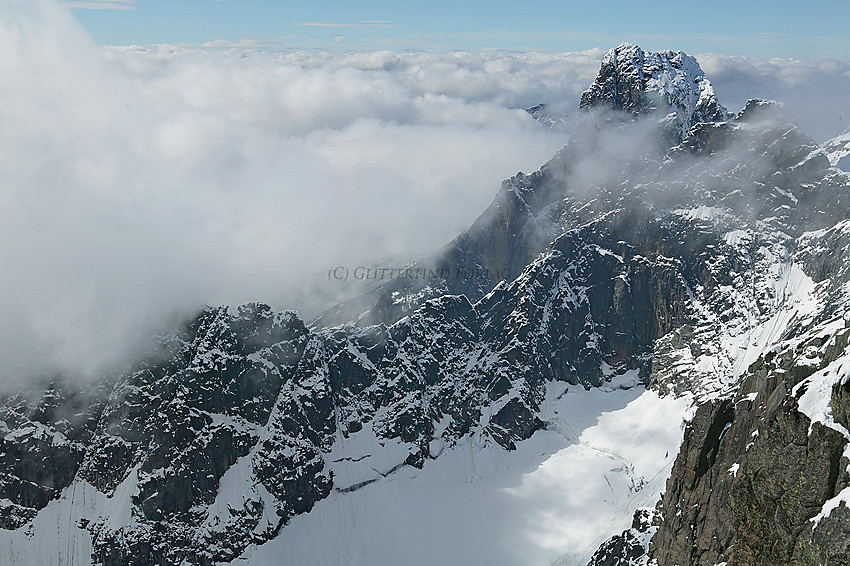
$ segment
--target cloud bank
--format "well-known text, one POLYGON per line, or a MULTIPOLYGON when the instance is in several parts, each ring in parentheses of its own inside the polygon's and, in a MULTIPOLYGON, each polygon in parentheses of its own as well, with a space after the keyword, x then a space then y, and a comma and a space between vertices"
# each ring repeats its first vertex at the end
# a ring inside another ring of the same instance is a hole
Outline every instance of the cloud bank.
POLYGON ((758 60, 712 54, 698 56, 701 66, 717 91, 719 100, 731 110, 738 111, 750 97, 776 100, 783 103, 788 111, 798 122, 802 129, 819 143, 838 135, 850 126, 850 61, 782 59, 758 60))
POLYGON ((97 373, 126 359, 156 328, 205 304, 234 304, 256 299, 310 313, 305 298, 334 265, 377 260, 389 256, 413 257, 436 249, 470 224, 489 203, 503 179, 519 170, 536 169, 565 141, 545 129, 520 108, 528 101, 565 96, 557 77, 545 77, 547 63, 471 55, 401 58, 390 53, 351 55, 261 53, 244 49, 137 48, 98 50, 66 10, 53 3, 37 0, 11 4, 0 16, 0 216, 0 368, 7 382, 37 372, 97 373))
MULTIPOLYGON (((595 77, 603 50, 560 54, 520 53, 331 53, 257 49, 255 45, 194 47, 176 46, 97 48, 66 8, 46 0, 11 2, 0 14, 0 285, 0 381, 19 384, 40 371, 90 375, 121 365, 158 329, 206 304, 237 304, 255 299, 310 315, 318 306, 310 300, 335 265, 368 262, 387 257, 410 258, 433 251, 467 227, 490 202, 503 179, 518 171, 534 171, 564 143, 565 138, 536 124, 522 108, 543 102, 573 113, 581 92, 595 77)), ((834 81, 834 92, 848 92, 847 64, 761 63, 715 56, 705 66, 724 103, 733 108, 751 83, 755 95, 809 101, 795 77, 834 81)), ((835 112, 845 112, 839 95, 829 98, 835 112)), ((819 117, 801 113, 801 120, 819 124, 819 117)))

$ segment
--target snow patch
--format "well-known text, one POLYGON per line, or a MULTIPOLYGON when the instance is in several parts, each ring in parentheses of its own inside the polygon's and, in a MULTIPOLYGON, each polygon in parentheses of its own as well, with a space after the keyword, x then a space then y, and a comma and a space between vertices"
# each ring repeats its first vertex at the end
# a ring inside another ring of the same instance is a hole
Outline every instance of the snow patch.
POLYGON ((811 434, 813 423, 818 422, 839 432, 850 442, 850 431, 840 424, 834 421, 832 413, 831 402, 832 391, 835 385, 846 381, 850 375, 850 354, 845 354, 832 362, 823 369, 815 373, 795 386, 792 391, 792 395, 796 397, 800 391, 805 390, 798 399, 798 410, 807 416, 811 421, 809 432, 811 434))
POLYGON ((825 503, 820 513, 811 519, 809 520, 818 525, 823 518, 827 517, 838 507, 842 504, 846 506, 850 507, 850 487, 848 487, 843 489, 840 493, 825 503))
POLYGON ((721 220, 730 216, 729 211, 723 208, 700 205, 700 206, 688 209, 679 209, 673 210, 673 213, 688 219, 691 220, 699 220, 712 222, 717 220, 721 220))
MULTIPOLYGON (((422 471, 406 465, 390 475, 348 493, 335 491, 309 513, 294 517, 277 538, 259 547, 251 546, 236 563, 263 566, 281 563, 361 566, 380 564, 432 565, 437 564, 485 564, 492 566, 586 563, 599 544, 629 527, 635 508, 654 505, 662 491, 683 435, 684 422, 692 403, 686 398, 662 397, 641 388, 604 392, 550 382, 541 411, 548 425, 509 453, 476 433, 443 450, 439 459, 426 461, 422 471), (334 544, 327 544, 328 533, 333 533, 334 544)), ((346 450, 349 456, 369 454, 365 435, 346 450)), ((339 470, 352 475, 355 468, 345 465, 339 470)))
POLYGON ((50 502, 28 525, 14 531, 0 530, 0 564, 18 564, 32 566, 91 566, 92 545, 90 533, 84 528, 85 523, 102 517, 112 525, 129 524, 129 495, 135 492, 137 481, 134 470, 110 498, 85 481, 78 479, 65 489, 59 498, 50 502))

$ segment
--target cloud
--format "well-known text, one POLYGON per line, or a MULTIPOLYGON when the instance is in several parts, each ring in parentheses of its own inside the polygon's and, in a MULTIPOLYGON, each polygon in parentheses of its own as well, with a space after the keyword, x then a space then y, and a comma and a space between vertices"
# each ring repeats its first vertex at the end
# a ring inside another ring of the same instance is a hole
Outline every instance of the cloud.
POLYGON ((320 22, 303 22, 299 23, 300 26, 311 27, 351 28, 387 28, 396 27, 389 21, 361 21, 356 23, 342 23, 320 22))
POLYGON ((0 357, 4 379, 20 381, 40 370, 92 375, 127 360, 156 329, 204 304, 237 304, 256 299, 309 314, 311 293, 334 265, 376 260, 388 256, 411 257, 434 250, 469 225, 490 202, 502 179, 520 170, 537 169, 565 140, 539 126, 520 108, 534 101, 574 94, 552 70, 553 61, 469 55, 336 54, 297 52, 260 52, 246 48, 96 48, 69 14, 48 1, 32 0, 0 13, 0 123, 4 132, 0 144, 0 357))
POLYGON ((98 10, 132 10, 136 9, 136 0, 69 0, 63 3, 66 6, 73 9, 98 10))
POLYGON ((850 127, 850 61, 830 60, 773 59, 762 60, 711 54, 697 56, 701 65, 714 86, 720 101, 731 110, 741 109, 748 98, 772 99, 782 102, 791 115, 798 121, 804 131, 820 142, 835 136, 850 127))

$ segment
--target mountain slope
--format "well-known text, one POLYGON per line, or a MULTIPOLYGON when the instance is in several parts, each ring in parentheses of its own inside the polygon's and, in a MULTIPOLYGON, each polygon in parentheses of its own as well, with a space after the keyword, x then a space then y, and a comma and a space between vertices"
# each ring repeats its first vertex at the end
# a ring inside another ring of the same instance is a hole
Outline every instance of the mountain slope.
POLYGON ((822 151, 825 153, 832 166, 836 166, 845 170, 849 169, 846 165, 847 157, 850 156, 850 128, 847 131, 821 144, 822 151))

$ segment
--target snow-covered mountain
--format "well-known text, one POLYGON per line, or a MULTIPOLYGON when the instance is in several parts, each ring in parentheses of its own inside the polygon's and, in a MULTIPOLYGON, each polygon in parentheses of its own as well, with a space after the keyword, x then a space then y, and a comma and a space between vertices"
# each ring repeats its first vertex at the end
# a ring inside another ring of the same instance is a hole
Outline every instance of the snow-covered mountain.
POLYGON ((670 124, 673 136, 684 138, 695 124, 719 122, 727 118, 727 110, 717 102, 714 90, 695 58, 682 52, 648 52, 635 45, 624 43, 607 53, 603 59, 599 74, 588 90, 583 93, 580 107, 585 108, 604 106, 636 116, 660 112, 670 124))
POLYGON ((850 128, 847 131, 821 144, 821 148, 826 155, 832 165, 847 170, 848 168, 846 162, 849 155, 850 157, 850 128))
POLYGON ((445 564, 638 564, 746 564, 769 551, 773 563, 814 564, 848 558, 848 406, 847 323, 850 175, 832 167, 826 151, 788 121, 774 103, 752 100, 736 115, 724 110, 694 58, 680 52, 650 53, 625 43, 605 55, 598 78, 582 96, 581 111, 571 140, 540 170, 506 179, 492 204, 464 234, 411 269, 429 277, 394 278, 352 302, 335 306, 311 324, 262 304, 206 308, 180 330, 160 336, 160 348, 125 372, 83 387, 58 379, 41 391, 6 395, 0 402, 0 561, 35 564, 271 564, 445 564))
POLYGON ((568 115, 553 108, 549 104, 541 103, 525 109, 537 122, 552 130, 563 131, 568 128, 569 120, 568 115))

